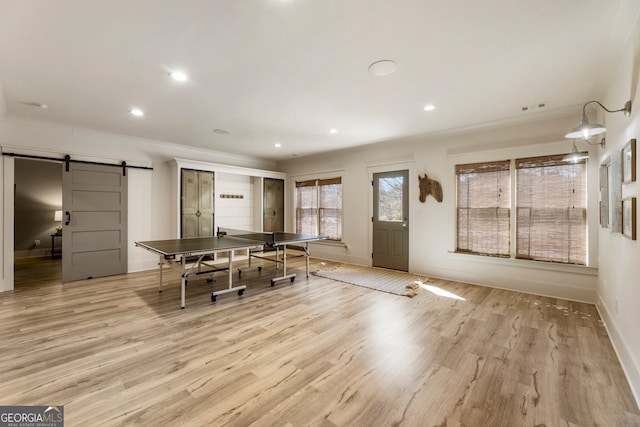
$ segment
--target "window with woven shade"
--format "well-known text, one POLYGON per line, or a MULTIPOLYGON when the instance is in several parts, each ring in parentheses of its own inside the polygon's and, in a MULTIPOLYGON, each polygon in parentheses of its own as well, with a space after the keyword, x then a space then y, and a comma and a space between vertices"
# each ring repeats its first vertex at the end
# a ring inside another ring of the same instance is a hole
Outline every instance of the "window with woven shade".
POLYGON ((456 165, 457 193, 457 252, 470 253, 491 256, 510 257, 510 160, 501 161, 456 165))
POLYGON ((317 180, 309 180, 305 181, 296 182, 296 233, 309 234, 317 234, 318 226, 318 193, 317 180))
POLYGON ((326 179, 318 179, 296 182, 296 232, 306 234, 316 234, 327 236, 329 240, 341 240, 342 236, 342 190, 341 177, 326 179))
POLYGON ((587 180, 586 159, 575 163, 562 162, 562 155, 516 159, 516 258, 572 264, 585 265, 587 256, 587 229, 586 188, 587 180))

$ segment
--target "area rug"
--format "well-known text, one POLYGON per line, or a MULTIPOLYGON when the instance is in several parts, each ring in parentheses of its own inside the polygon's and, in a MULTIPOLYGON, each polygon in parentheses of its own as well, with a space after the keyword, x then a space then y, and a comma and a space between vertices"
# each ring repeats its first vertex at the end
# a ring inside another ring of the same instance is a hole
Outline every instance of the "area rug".
POLYGON ((335 267, 328 267, 311 273, 318 276, 372 289, 397 295, 412 297, 416 296, 420 285, 429 281, 426 277, 399 271, 373 267, 367 267, 348 264, 342 264, 335 267))

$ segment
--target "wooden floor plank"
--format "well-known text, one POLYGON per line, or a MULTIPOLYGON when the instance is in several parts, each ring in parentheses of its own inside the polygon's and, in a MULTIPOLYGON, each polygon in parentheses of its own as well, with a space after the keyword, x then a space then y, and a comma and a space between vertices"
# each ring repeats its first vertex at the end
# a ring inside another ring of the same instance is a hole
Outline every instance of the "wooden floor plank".
MULTIPOLYGON (((187 286, 187 309, 180 310, 179 276, 167 270, 164 291, 158 294, 156 271, 60 284, 60 261, 42 258, 16 261, 16 290, 0 294, 0 377, 2 405, 65 405, 65 425, 308 426, 332 427, 343 426, 640 426, 640 414, 595 307, 585 304, 441 280, 429 280, 428 285, 450 292, 448 298, 421 288, 413 299, 313 276, 305 278, 303 261, 297 259, 288 265, 299 274, 295 282, 269 286, 273 269, 244 269, 241 280, 249 286, 243 296, 227 293, 210 302, 211 288, 225 286, 226 275, 222 273, 214 284, 192 279, 187 286)), ((312 270, 332 264, 312 259, 312 270)))

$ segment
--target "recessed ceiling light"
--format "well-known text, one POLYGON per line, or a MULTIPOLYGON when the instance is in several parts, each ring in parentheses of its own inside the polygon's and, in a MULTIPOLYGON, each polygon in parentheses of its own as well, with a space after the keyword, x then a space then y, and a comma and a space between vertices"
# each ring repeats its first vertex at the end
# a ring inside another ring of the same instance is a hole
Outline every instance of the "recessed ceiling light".
POLYGON ((282 146, 282 144, 277 142, 278 143, 275 143, 273 144, 275 148, 281 148, 282 146))
POLYGON ((370 64, 369 69, 368 67, 370 73, 375 76, 385 76, 391 74, 396 71, 397 67, 396 63, 391 60, 380 60, 370 64))
POLYGON ((134 108, 130 109, 130 114, 134 115, 132 116, 140 117, 144 116, 144 112, 141 109, 137 108, 134 108))
POLYGON ((225 129, 217 128, 213 130, 214 133, 222 135, 227 135, 231 132, 225 129))
POLYGON ((174 79, 174 80, 182 82, 187 81, 188 79, 187 75, 184 72, 180 71, 173 71, 168 74, 174 79))
POLYGON ((435 110, 436 107, 433 105, 431 104, 426 105, 423 109, 425 110, 423 111, 431 111, 435 110))
POLYGON ((329 130, 329 133, 332 134, 337 134, 338 132, 338 130, 334 128, 333 128, 329 130))

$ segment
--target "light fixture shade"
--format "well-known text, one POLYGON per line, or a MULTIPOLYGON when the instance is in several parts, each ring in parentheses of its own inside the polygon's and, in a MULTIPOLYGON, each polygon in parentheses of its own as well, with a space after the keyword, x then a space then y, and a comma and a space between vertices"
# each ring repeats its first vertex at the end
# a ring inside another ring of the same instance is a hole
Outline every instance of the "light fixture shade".
POLYGON ((561 159, 566 162, 576 163, 589 157, 589 153, 587 152, 579 152, 575 144, 575 139, 573 143, 572 152, 566 155, 561 159))
POLYGON ((575 152, 564 156, 562 160, 566 162, 576 163, 582 160, 588 159, 589 155, 588 152, 575 152))
POLYGON ((592 124, 587 121, 574 128, 568 133, 565 136, 565 138, 570 139, 577 139, 575 138, 584 139, 589 139, 590 137, 604 133, 607 129, 603 125, 597 124, 592 124))
POLYGON ((62 221, 62 210, 56 210, 54 214, 54 221, 62 221))
POLYGON ((570 139, 576 139, 576 138, 588 140, 590 137, 604 133, 607 129, 603 125, 597 124, 590 124, 587 117, 586 108, 589 104, 595 103, 608 113, 623 112, 626 117, 630 116, 632 107, 631 99, 625 103, 623 108, 615 110, 611 110, 605 107, 603 104, 596 100, 592 100, 584 104, 582 110, 582 121, 581 125, 573 129, 565 135, 565 138, 570 139))

